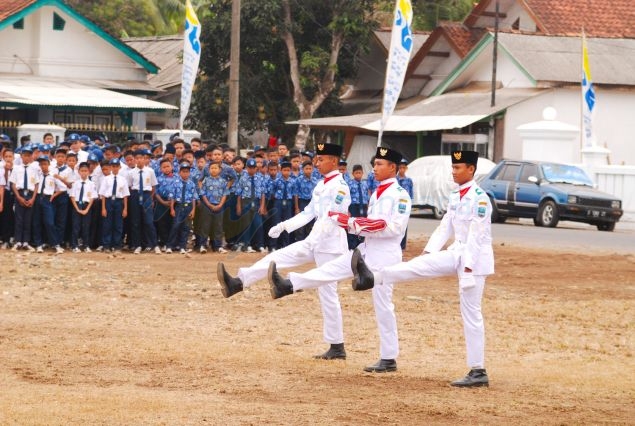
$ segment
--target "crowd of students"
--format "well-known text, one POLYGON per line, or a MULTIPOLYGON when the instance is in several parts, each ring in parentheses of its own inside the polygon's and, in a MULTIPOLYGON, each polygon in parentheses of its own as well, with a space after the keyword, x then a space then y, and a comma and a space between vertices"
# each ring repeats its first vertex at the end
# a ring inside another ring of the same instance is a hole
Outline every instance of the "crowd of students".
MULTIPOLYGON (((194 138, 188 144, 177 136, 164 146, 161 142, 129 140, 122 148, 101 139, 91 140, 88 136, 72 134, 56 147, 51 134, 45 134, 41 144, 23 140, 21 148, 13 149, 9 137, 0 134, 0 248, 43 252, 48 249, 61 253, 66 249, 78 252, 129 250, 136 254, 144 252, 165 253, 197 251, 203 253, 210 251, 225 253, 230 250, 252 253, 277 250, 306 237, 311 229, 311 223, 291 233, 284 232, 277 238, 268 238, 268 230, 273 226, 299 213, 309 204, 313 190, 322 177, 314 166, 314 153, 289 150, 283 143, 267 149, 257 146, 244 159, 226 144, 216 145, 194 138)), ((366 215, 369 198, 377 185, 372 172, 364 179, 362 165, 354 165, 349 175, 346 161, 340 160, 340 171, 350 188, 351 197, 350 214, 357 217, 366 215)), ((412 195, 412 182, 405 174, 407 162, 400 163, 399 184, 412 195)), ((361 242, 357 236, 349 235, 349 248, 354 248, 361 242)))

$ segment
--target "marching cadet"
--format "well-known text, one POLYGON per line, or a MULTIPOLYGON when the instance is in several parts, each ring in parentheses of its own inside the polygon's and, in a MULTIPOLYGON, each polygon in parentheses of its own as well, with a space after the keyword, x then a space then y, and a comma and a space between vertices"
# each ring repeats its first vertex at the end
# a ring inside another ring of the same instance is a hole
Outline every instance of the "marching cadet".
POLYGON ((109 162, 110 173, 103 178, 99 191, 99 195, 101 199, 101 214, 103 219, 102 226, 102 236, 101 245, 104 251, 121 251, 123 242, 123 221, 127 216, 127 205, 129 194, 128 181, 126 177, 119 174, 121 167, 119 159, 113 158, 109 162))
MULTIPOLYGON (((275 225, 270 229, 269 234, 272 238, 277 238, 283 231, 292 232, 316 218, 313 229, 307 238, 269 254, 251 266, 240 268, 236 278, 227 273, 222 262, 218 263, 217 274, 224 297, 229 297, 252 285, 266 276, 270 263, 275 262, 282 268, 294 267, 313 261, 319 266, 347 252, 346 232, 329 218, 329 211, 340 213, 347 213, 350 202, 349 188, 337 168, 338 160, 342 152, 342 147, 334 144, 319 143, 317 147, 317 164, 324 177, 314 189, 310 203, 301 213, 286 221, 275 225)), ((343 328, 341 307, 337 292, 337 282, 334 280, 318 289, 324 321, 324 339, 330 346, 326 352, 315 357, 319 359, 346 359, 344 344, 343 328)))
MULTIPOLYGON (((404 157, 399 164, 399 172, 397 177, 400 186, 402 186, 408 193, 412 200, 413 198, 413 183, 412 179, 406 176, 406 174, 408 167, 408 162, 404 157)), ((407 229, 401 244, 402 251, 406 249, 407 237, 407 229)))
POLYGON ((15 232, 15 222, 14 205, 15 197, 11 185, 11 177, 14 166, 14 151, 9 148, 5 148, 2 154, 3 164, 0 168, 0 190, 2 194, 0 206, 0 238, 2 241, 2 248, 8 248, 15 232))
POLYGON ((255 159, 250 159, 246 161, 247 173, 242 176, 238 182, 236 211, 242 223, 242 234, 240 238, 244 252, 253 253, 257 251, 264 252, 264 239, 262 227, 262 218, 266 215, 265 194, 266 190, 265 183, 265 178, 257 170, 257 165, 255 159), (253 248, 255 246, 257 250, 253 248))
POLYGON ((155 193, 154 221, 156 224, 159 244, 163 246, 163 251, 167 250, 169 235, 173 220, 170 214, 170 192, 175 182, 179 177, 173 173, 172 160, 168 158, 165 158, 160 161, 160 168, 161 172, 157 177, 157 185, 155 193))
MULTIPOLYGON (((402 254, 399 245, 408 222, 412 202, 405 190, 399 186, 396 178, 398 163, 402 155, 388 148, 378 147, 374 167, 375 173, 380 184, 369 200, 368 217, 351 217, 346 213, 338 211, 329 212, 330 217, 341 227, 357 235, 364 235, 365 241, 355 253, 360 251, 374 268, 395 264, 401 262, 402 254)), ((352 252, 347 251, 339 257, 306 273, 290 273, 288 279, 284 279, 277 271, 275 262, 271 262, 268 274, 272 297, 276 299, 300 290, 317 287, 318 291, 333 282, 352 277, 353 273, 351 266, 352 252)), ((379 373, 397 371, 396 361, 399 351, 396 320, 392 298, 392 284, 387 282, 382 286, 376 286, 373 292, 373 300, 380 339, 380 360, 375 364, 365 367, 363 371, 379 373)))
MULTIPOLYGON (((302 166, 302 175, 297 178, 295 182, 296 186, 296 195, 294 199, 295 214, 298 214, 306 208, 310 202, 313 191, 317 185, 318 181, 313 175, 313 165, 311 161, 305 161, 302 166)), ((305 239, 311 231, 313 221, 304 226, 299 228, 295 232, 295 241, 299 241, 305 239)))
POLYGON ((80 237, 86 253, 91 252, 89 245, 90 219, 90 210, 94 202, 98 195, 94 183, 89 179, 89 166, 87 162, 79 163, 78 169, 79 179, 74 183, 70 193, 71 202, 73 206, 72 235, 71 242, 73 253, 80 253, 79 241, 80 237))
POLYGON ((174 181, 170 195, 170 214, 173 218, 172 227, 170 231, 167 253, 171 253, 179 247, 181 255, 187 253, 187 239, 190 230, 189 221, 193 220, 195 216, 195 203, 199 199, 197 186, 190 180, 191 164, 184 160, 180 165, 179 170, 179 178, 174 181))
POLYGON ((50 246, 55 248, 56 252, 59 254, 64 252, 61 246, 61 241, 55 227, 54 200, 61 192, 63 186, 65 190, 65 185, 54 177, 57 173, 57 169, 50 170, 50 160, 46 155, 42 155, 37 160, 39 164, 41 173, 39 179, 40 183, 36 203, 37 208, 34 208, 33 232, 34 236, 34 243, 38 253, 43 253, 43 229, 46 234, 47 241, 50 246))
POLYGON ((478 153, 473 151, 455 151, 451 154, 453 181, 459 185, 459 189, 450 195, 447 213, 431 236, 422 254, 408 262, 401 263, 378 270, 374 269, 368 258, 364 260, 361 256, 353 257, 352 266, 355 272, 353 288, 359 290, 382 288, 386 283, 394 283, 422 278, 430 278, 457 274, 459 283, 460 308, 464 326, 469 373, 463 378, 452 382, 451 386, 462 387, 488 386, 489 382, 484 363, 484 324, 481 308, 481 303, 486 277, 494 273, 494 259, 491 232, 491 205, 487 195, 474 180, 478 157, 478 153), (444 245, 453 237, 455 241, 444 251, 444 245))
POLYGON ((33 151, 31 147, 26 146, 22 148, 20 156, 21 161, 21 165, 15 165, 11 174, 10 180, 15 202, 15 228, 14 239, 15 243, 13 250, 22 248, 33 252, 34 248, 29 243, 31 239, 33 213, 39 181, 39 169, 38 165, 33 163, 32 155, 33 151))
POLYGON ((130 241, 130 248, 134 248, 134 254, 140 254, 142 249, 142 245, 145 240, 147 248, 154 249, 156 254, 162 254, 157 242, 156 230, 154 226, 154 212, 152 206, 155 190, 158 183, 154 172, 150 167, 146 166, 147 161, 146 154, 143 150, 137 150, 134 154, 134 160, 136 167, 128 172, 128 183, 130 190, 129 205, 130 241))
POLYGON ((220 163, 211 163, 209 166, 209 176, 204 179, 201 186, 200 191, 201 206, 198 215, 199 219, 200 233, 196 238, 200 238, 200 252, 204 254, 205 242, 209 236, 211 248, 214 252, 224 253, 228 252, 222 246, 223 218, 223 209, 229 193, 226 181, 220 176, 221 172, 221 167, 220 163))
MULTIPOLYGON (((273 183, 272 189, 274 201, 274 210, 273 224, 275 225, 290 219, 294 216, 293 200, 296 195, 294 182, 291 177, 291 162, 281 162, 280 169, 281 174, 273 183)), ((279 238, 273 240, 272 244, 276 249, 280 249, 289 245, 289 233, 283 232, 279 238)))
MULTIPOLYGON (((351 193, 351 204, 349 207, 349 212, 352 217, 366 217, 367 213, 369 198, 369 193, 367 183, 363 178, 363 169, 361 165, 357 164, 353 166, 353 177, 349 182, 348 181, 351 193)), ((349 233, 348 236, 348 246, 351 250, 358 246, 363 241, 363 237, 349 233)))

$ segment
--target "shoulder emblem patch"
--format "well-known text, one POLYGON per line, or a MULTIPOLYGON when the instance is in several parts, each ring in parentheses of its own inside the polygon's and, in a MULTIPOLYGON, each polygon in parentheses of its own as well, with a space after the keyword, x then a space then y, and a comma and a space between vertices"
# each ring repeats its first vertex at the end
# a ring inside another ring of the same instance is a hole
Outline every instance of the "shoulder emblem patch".
POLYGON ((345 195, 346 195, 344 191, 340 190, 341 191, 338 191, 334 201, 336 202, 334 203, 338 205, 341 204, 343 202, 345 195))

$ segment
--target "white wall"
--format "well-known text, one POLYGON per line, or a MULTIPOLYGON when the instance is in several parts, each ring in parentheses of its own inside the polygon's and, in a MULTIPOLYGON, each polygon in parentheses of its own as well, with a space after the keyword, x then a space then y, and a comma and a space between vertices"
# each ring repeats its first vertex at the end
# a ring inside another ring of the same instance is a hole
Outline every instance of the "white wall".
MULTIPOLYGON (((635 90, 612 90, 596 87, 596 93, 597 101, 594 121, 595 131, 599 145, 605 146, 611 151, 610 160, 612 164, 635 165, 635 135, 633 131, 633 111, 635 111, 635 90)), ((504 158, 520 159, 522 155, 522 142, 519 133, 516 129, 519 125, 542 120, 542 112, 545 107, 550 106, 554 107, 558 113, 557 120, 580 127, 580 92, 579 88, 563 89, 562 88, 533 98, 511 107, 507 111, 505 118, 505 135, 504 158)), ((576 152, 579 156, 579 149, 580 145, 578 140, 576 152)))
POLYGON ((9 26, 0 32, 0 73, 19 73, 44 77, 54 77, 74 79, 94 79, 146 81, 146 71, 125 54, 54 6, 45 6, 25 17, 24 29, 16 30, 9 26), (64 31, 53 30, 53 15, 54 11, 66 21, 64 31), (15 59, 15 54, 21 59, 15 59), (27 62, 28 66, 21 61, 27 62))

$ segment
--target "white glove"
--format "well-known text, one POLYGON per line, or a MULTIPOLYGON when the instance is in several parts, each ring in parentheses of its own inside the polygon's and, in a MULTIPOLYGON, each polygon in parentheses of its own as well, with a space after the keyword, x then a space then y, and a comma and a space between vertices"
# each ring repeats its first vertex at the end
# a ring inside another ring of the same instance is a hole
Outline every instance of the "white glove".
POLYGON ((272 238, 278 238, 284 230, 284 226, 280 223, 269 229, 268 236, 272 238))
POLYGON ((459 278, 459 285, 460 289, 465 290, 472 288, 476 286, 476 283, 474 277, 472 273, 466 273, 464 272, 459 278))

